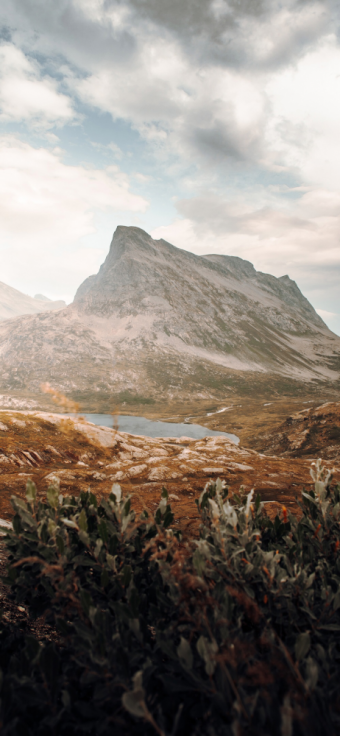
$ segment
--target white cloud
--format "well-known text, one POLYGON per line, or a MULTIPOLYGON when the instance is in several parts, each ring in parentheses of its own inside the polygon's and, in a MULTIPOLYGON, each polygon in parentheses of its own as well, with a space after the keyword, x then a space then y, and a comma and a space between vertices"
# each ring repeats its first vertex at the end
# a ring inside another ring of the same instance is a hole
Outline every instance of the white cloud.
POLYGON ((85 102, 111 113, 114 118, 127 118, 137 125, 155 121, 170 122, 180 113, 183 102, 188 96, 182 88, 183 77, 187 79, 190 71, 181 55, 176 43, 169 40, 149 38, 137 47, 131 57, 122 64, 102 65, 100 69, 82 79, 75 77, 69 81, 70 86, 85 102))
MULTIPOLYGON (((145 0, 142 4, 133 0, 123 3, 100 0, 68 0, 63 6, 40 0, 4 0, 3 12, 17 41, 58 61, 71 96, 79 96, 82 101, 131 123, 158 153, 177 157, 183 166, 204 164, 229 173, 233 162, 244 171, 250 166, 273 171, 292 172, 307 180, 323 167, 326 176, 329 157, 332 176, 339 176, 330 152, 337 149, 338 111, 331 138, 330 112, 339 108, 335 80, 340 52, 336 49, 330 3, 317 2, 303 3, 295 1, 262 3, 260 10, 248 2, 215 2, 177 3, 173 9, 170 4, 145 0), (321 160, 325 145, 331 155, 321 160), (60 53, 68 62, 60 65, 60 53)), ((36 78, 35 84, 44 86, 45 96, 56 94, 61 106, 69 104, 68 97, 58 94, 53 80, 36 78)), ((38 87, 31 97, 31 104, 39 106, 40 94, 38 87)), ((17 112, 14 103, 13 115, 20 115, 20 94, 17 112)), ((62 120, 69 113, 61 110, 62 120)), ((31 115, 28 101, 26 114, 31 115)))
POLYGON ((297 170, 304 181, 326 189, 338 189, 340 185, 340 169, 338 163, 340 155, 340 49, 334 35, 329 35, 322 44, 307 53, 297 64, 272 75, 265 88, 271 107, 266 136, 270 153, 268 157, 282 163, 286 169, 297 170))
POLYGON ((324 319, 330 319, 335 318, 340 316, 336 313, 330 312, 326 310, 320 309, 316 309, 316 312, 324 319))
MULTIPOLYGON (((257 268, 280 275, 287 272, 320 295, 319 283, 325 278, 324 292, 335 292, 339 273, 340 139, 340 52, 335 33, 338 11, 335 3, 268 0, 260 3, 238 0, 197 0, 193 3, 156 0, 127 0, 123 3, 103 0, 2 0, 14 44, 4 44, 0 92, 5 120, 35 121, 47 128, 75 120, 74 108, 79 100, 104 113, 138 130, 146 148, 131 168, 143 178, 143 161, 147 160, 146 173, 155 180, 172 179, 179 195, 186 188, 191 199, 178 202, 179 217, 174 223, 153 232, 195 252, 230 252, 253 261, 257 268), (44 73, 43 64, 32 60, 32 53, 58 67, 63 87, 44 73)), ((27 242, 51 237, 54 242, 67 236, 74 242, 93 229, 93 210, 108 210, 107 193, 115 183, 114 201, 124 201, 123 210, 142 211, 143 205, 134 198, 118 169, 91 172, 83 167, 64 167, 59 152, 27 155, 28 175, 22 169, 10 168, 6 211, 2 212, 6 237, 18 243, 21 221, 26 224, 27 242), (52 214, 60 208, 61 218, 52 214)), ((110 153, 126 162, 131 154, 127 153, 123 134, 119 139, 122 154, 113 141, 110 153)), ((316 304, 328 312, 334 307, 325 298, 316 304)))
POLYGON ((0 227, 3 239, 25 236, 25 242, 47 242, 58 243, 61 236, 66 237, 69 243, 93 231, 93 214, 95 210, 145 212, 148 203, 145 199, 130 192, 128 178, 115 166, 109 166, 105 170, 87 169, 81 166, 65 165, 62 160, 62 151, 58 149, 35 148, 13 137, 5 136, 0 139, 0 227))
POLYGON ((75 117, 72 101, 69 97, 59 91, 56 81, 46 76, 42 76, 40 67, 37 62, 25 56, 23 52, 12 44, 3 44, 0 48, 0 118, 3 122, 12 121, 18 122, 23 121, 48 128, 52 126, 71 122, 75 117))
POLYGON ((316 311, 331 330, 336 334, 340 335, 340 314, 338 313, 330 312, 326 310, 322 309, 316 309, 316 311))
POLYGON ((236 255, 251 261, 257 269, 279 276, 288 273, 291 277, 304 280, 307 274, 310 282, 320 283, 328 268, 335 281, 331 288, 337 288, 340 269, 340 252, 338 236, 340 225, 340 194, 321 190, 306 192, 296 200, 288 199, 280 205, 264 192, 262 206, 257 205, 248 198, 236 197, 232 200, 211 194, 177 202, 177 208, 182 216, 169 225, 154 229, 152 237, 162 237, 178 246, 199 254, 210 253, 220 253, 236 255))
MULTIPOLYGON (((13 284, 22 283, 24 278, 28 283, 39 269, 44 272, 44 277, 55 282, 59 279, 59 290, 66 288, 62 284, 66 271, 70 272, 68 278, 72 289, 77 287, 84 276, 89 274, 94 266, 96 271, 101 261, 94 257, 95 249, 87 250, 81 239, 96 232, 96 213, 107 213, 113 218, 115 213, 144 212, 149 204, 146 200, 130 191, 128 177, 115 166, 110 166, 103 170, 63 164, 62 153, 59 149, 34 148, 14 137, 5 136, 0 139, 0 237, 2 256, 2 279, 13 284)), ((107 243, 100 242, 100 247, 107 248, 107 243)))
MULTIPOLYGON (((252 49, 253 65, 227 64, 217 58, 201 66, 191 47, 184 48, 176 34, 167 32, 156 34, 154 28, 141 23, 127 54, 98 64, 90 58, 84 75, 69 75, 67 81, 71 94, 78 95, 83 102, 111 114, 113 118, 128 120, 159 155, 177 157, 183 169, 192 165, 201 170, 198 176, 205 176, 204 169, 209 166, 212 182, 217 171, 230 175, 237 167, 237 172, 254 170, 295 176, 301 182, 329 189, 340 186, 340 169, 337 164, 340 153, 339 131, 340 121, 340 50, 335 37, 329 30, 328 16, 322 3, 313 3, 297 10, 289 7, 258 25, 248 16, 238 25, 238 42, 252 49)), ((127 17, 126 31, 132 32, 131 18, 127 17)))
POLYGON ((174 39, 154 38, 145 38, 129 61, 121 65, 105 66, 81 79, 77 77, 68 77, 69 89, 84 102, 105 112, 110 112, 113 118, 129 120, 145 140, 152 145, 154 150, 181 160, 184 168, 194 161, 198 164, 224 163, 228 160, 237 161, 256 160, 265 122, 266 100, 254 79, 240 75, 238 71, 218 66, 199 70, 183 52, 174 39))

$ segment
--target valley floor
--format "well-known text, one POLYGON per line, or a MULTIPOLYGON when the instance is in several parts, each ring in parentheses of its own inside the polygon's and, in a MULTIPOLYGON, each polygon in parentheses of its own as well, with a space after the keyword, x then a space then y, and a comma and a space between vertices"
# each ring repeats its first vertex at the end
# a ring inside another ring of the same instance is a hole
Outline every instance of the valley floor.
MULTIPOLYGON (((58 414, 42 412, 18 412, 2 411, 0 415, 0 517, 9 520, 13 514, 10 499, 13 494, 24 498, 26 482, 29 478, 36 483, 39 495, 44 497, 49 483, 59 483, 61 493, 78 495, 80 491, 90 488, 99 497, 109 495, 113 483, 118 482, 125 491, 133 494, 137 511, 147 508, 152 510, 158 505, 162 487, 166 486, 176 510, 176 520, 183 531, 195 532, 199 523, 195 502, 209 479, 221 478, 226 481, 231 493, 238 492, 241 485, 247 494, 252 488, 266 504, 269 515, 281 514, 283 505, 295 512, 302 489, 311 486, 310 468, 311 458, 296 458, 265 455, 249 448, 236 445, 224 437, 208 437, 202 440, 193 440, 186 437, 176 438, 159 438, 139 437, 106 428, 99 427, 79 419, 73 421, 58 414)), ((334 479, 340 483, 340 462, 335 465, 334 479)), ((335 463, 328 459, 326 464, 330 469, 335 463)))

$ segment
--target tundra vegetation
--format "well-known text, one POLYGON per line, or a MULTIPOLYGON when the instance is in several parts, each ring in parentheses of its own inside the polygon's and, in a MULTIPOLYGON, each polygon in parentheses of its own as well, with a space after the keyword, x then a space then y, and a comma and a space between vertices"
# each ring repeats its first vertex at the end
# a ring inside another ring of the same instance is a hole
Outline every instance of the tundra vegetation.
POLYGON ((42 614, 59 632, 59 643, 44 643, 15 629, 10 622, 0 622, 1 709, 1 731, 4 736, 80 735, 183 736, 310 736, 326 732, 330 735, 340 733, 340 489, 318 461, 311 471, 315 490, 302 492, 299 514, 292 516, 284 507, 272 522, 258 496, 240 494, 229 497, 224 481, 208 482, 197 502, 202 521, 198 538, 186 538, 173 528, 174 516, 165 487, 154 516, 145 509, 137 519, 131 500, 116 483, 109 498, 99 502, 91 492, 82 492, 79 497, 61 496, 58 486, 49 486, 46 502, 39 501, 34 483, 27 484, 27 501, 13 497, 13 529, 5 536, 10 560, 6 579, 12 598, 35 618, 42 614))

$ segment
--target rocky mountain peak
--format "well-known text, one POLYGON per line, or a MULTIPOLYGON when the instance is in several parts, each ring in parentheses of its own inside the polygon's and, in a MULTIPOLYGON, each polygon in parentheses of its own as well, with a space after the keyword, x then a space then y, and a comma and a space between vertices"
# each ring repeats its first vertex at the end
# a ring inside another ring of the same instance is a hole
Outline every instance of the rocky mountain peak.
MULTIPOLYGON (((225 302, 219 305, 224 313, 226 303, 239 301, 241 293, 248 299, 258 291, 258 309, 269 307, 268 296, 280 301, 280 314, 284 303, 283 318, 288 319, 287 308, 294 311, 295 323, 302 319, 319 328, 328 330, 326 326, 294 282, 287 275, 277 278, 271 275, 258 272, 250 262, 235 256, 216 254, 200 256, 175 247, 163 239, 155 240, 141 228, 119 226, 114 233, 108 254, 98 273, 86 279, 77 291, 74 302, 80 310, 94 314, 121 314, 145 313, 146 300, 157 297, 177 311, 185 310, 186 319, 192 319, 194 314, 189 314, 188 305, 192 301, 192 310, 197 317, 202 307, 195 303, 193 292, 200 291, 202 298, 207 289, 213 289, 217 292, 226 289, 225 302)), ((146 309, 150 313, 150 302, 146 309)), ((308 326, 304 324, 303 331, 308 326)))
POLYGON ((106 314, 113 313, 119 306, 120 310, 127 301, 140 306, 143 299, 156 291, 161 297, 168 287, 169 267, 173 272, 174 277, 177 268, 183 260, 194 259, 200 260, 199 256, 195 256, 172 245, 161 239, 155 240, 143 230, 137 227, 131 227, 119 226, 114 233, 108 254, 98 273, 86 279, 76 292, 74 302, 79 308, 89 312, 103 314, 103 309, 106 314))
POLYGON ((256 271, 252 264, 238 257, 218 254, 199 256, 176 247, 162 239, 156 240, 138 227, 117 227, 108 254, 98 273, 87 278, 79 288, 73 304, 59 312, 21 317, 0 325, 0 373, 3 377, 3 391, 8 392, 11 387, 25 385, 31 390, 39 390, 41 382, 49 381, 64 391, 103 392, 107 395, 127 389, 143 396, 172 394, 181 390, 183 396, 215 390, 223 391, 229 380, 239 380, 238 376, 270 374, 300 381, 338 381, 340 372, 340 339, 329 330, 293 281, 286 275, 279 278, 256 271))
POLYGON ((35 299, 46 302, 50 302, 51 300, 50 298, 45 296, 46 295, 41 294, 37 294, 34 296, 34 300, 35 299))

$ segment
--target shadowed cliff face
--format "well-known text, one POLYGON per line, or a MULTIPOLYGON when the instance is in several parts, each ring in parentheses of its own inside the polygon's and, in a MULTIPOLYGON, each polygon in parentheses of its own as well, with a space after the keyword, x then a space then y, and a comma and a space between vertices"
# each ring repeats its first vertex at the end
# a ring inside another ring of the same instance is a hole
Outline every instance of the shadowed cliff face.
POLYGON ((302 380, 336 381, 340 377, 340 338, 332 334, 289 276, 278 278, 257 272, 251 264, 237 257, 216 255, 198 256, 175 247, 163 240, 155 241, 141 229, 133 227, 117 227, 108 255, 97 275, 89 276, 79 288, 73 304, 57 313, 49 313, 9 320, 0 325, 0 390, 6 393, 14 388, 37 392, 42 381, 48 381, 63 391, 86 391, 114 393, 127 389, 145 396, 166 395, 169 391, 186 396, 210 390, 217 376, 221 391, 229 376, 269 374, 302 380))

